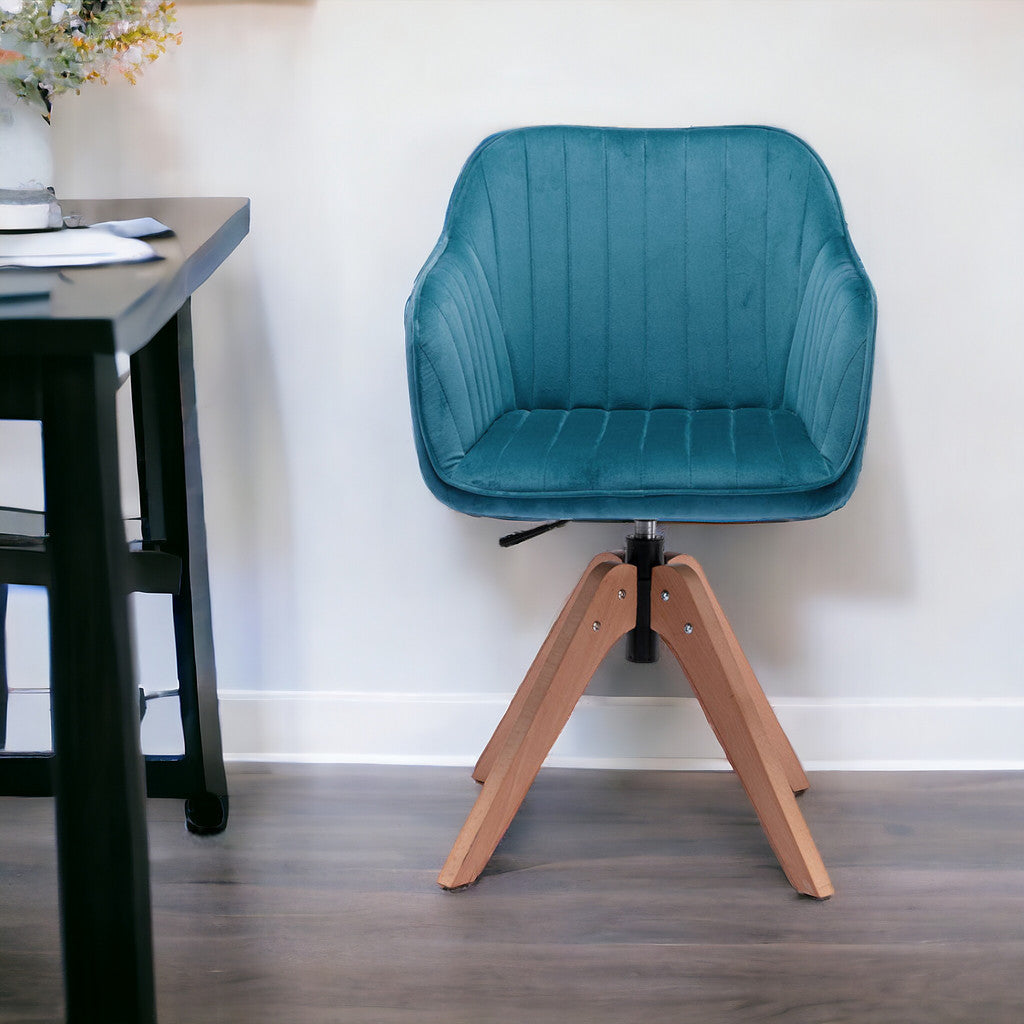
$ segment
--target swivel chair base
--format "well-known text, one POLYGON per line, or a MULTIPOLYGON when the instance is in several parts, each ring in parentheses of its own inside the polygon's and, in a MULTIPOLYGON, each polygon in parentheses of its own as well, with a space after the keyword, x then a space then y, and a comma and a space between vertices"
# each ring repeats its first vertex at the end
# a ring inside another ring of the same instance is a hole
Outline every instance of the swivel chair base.
POLYGON ((622 554, 606 552, 593 559, 566 603, 505 714, 474 768, 473 778, 484 784, 437 880, 444 889, 460 889, 476 881, 511 822, 546 757, 599 664, 622 636, 643 626, 638 620, 638 606, 649 605, 649 628, 660 636, 680 663, 711 726, 744 787, 786 877, 798 892, 823 900, 835 892, 794 796, 808 788, 807 777, 765 696, 698 562, 682 554, 650 568, 649 592, 635 564, 624 561, 622 554))

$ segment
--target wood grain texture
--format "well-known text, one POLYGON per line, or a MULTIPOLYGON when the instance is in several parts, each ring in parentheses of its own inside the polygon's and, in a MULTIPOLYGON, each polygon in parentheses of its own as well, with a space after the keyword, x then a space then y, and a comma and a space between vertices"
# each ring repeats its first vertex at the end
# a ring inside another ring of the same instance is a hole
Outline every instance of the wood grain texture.
MULTIPOLYGON (((808 789, 806 774, 767 700, 700 565, 688 555, 676 555, 655 570, 652 585, 651 623, 684 667, 704 711, 743 784, 790 881, 798 891, 821 899, 833 895, 833 887, 805 822, 791 795, 808 789), (675 600, 662 601, 672 590, 675 600)), ((596 580, 623 563, 619 555, 608 552, 595 556, 574 589, 474 769, 473 778, 485 784, 499 764, 502 777, 482 795, 464 825, 438 878, 444 888, 460 888, 477 879, 598 664, 609 650, 608 637, 591 637, 581 628, 583 604, 597 591, 596 580), (577 655, 564 659, 572 641, 577 641, 577 655), (577 664, 586 675, 572 676, 577 664)), ((629 589, 634 616, 636 599, 634 568, 629 589)))
MULTIPOLYGON (((477 789, 463 768, 229 765, 233 817, 225 834, 200 840, 184 831, 178 800, 148 801, 158 1013, 161 1024, 587 1024, 1020 1024, 1024 939, 1024 773, 811 773, 815 835, 830 864, 838 895, 825 903, 800 898, 789 888, 732 772, 622 772, 544 769, 487 868, 488 883, 451 896, 433 884, 438 864, 477 789)), ((52 801, 0 798, 0 1023, 58 1022, 62 1010, 52 801)))
POLYGON ((519 807, 542 764, 599 664, 614 644, 636 624, 636 568, 617 561, 596 561, 588 570, 545 645, 546 653, 537 665, 527 695, 473 807, 437 879, 440 886, 451 889, 471 884, 479 876, 519 807))
POLYGON ((701 567, 691 556, 681 554, 672 556, 668 561, 668 565, 687 565, 704 581, 710 610, 726 643, 734 658, 739 678, 753 703, 771 742, 775 747, 791 788, 797 794, 807 790, 809 783, 801 763, 755 675, 744 652, 701 567))
POLYGON ((622 562, 622 557, 612 552, 603 552, 592 560, 578 582, 548 634, 535 659, 488 743, 479 757, 472 774, 478 782, 484 783, 515 724, 519 719, 541 677, 553 646, 563 629, 581 589, 597 567, 606 563, 614 565, 622 562))
POLYGON ((679 557, 653 570, 651 624, 679 661, 708 720, 748 794, 759 819, 788 879, 798 892, 824 899, 834 894, 833 886, 795 799, 776 744, 770 737, 750 693, 750 680, 743 673, 734 652, 738 646, 699 566, 691 559, 679 557))

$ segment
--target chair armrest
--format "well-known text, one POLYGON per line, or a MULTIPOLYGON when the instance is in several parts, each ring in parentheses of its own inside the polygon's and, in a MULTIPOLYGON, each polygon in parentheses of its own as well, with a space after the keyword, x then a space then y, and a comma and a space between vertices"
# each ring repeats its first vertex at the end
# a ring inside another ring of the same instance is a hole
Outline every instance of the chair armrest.
POLYGON ((875 292, 847 238, 830 238, 817 255, 802 296, 786 376, 785 405, 800 416, 812 442, 832 466, 837 476, 845 470, 853 456, 865 429, 869 401, 876 320, 875 292))
POLYGON ((410 395, 418 439, 435 472, 444 477, 501 414, 515 407, 512 374, 503 330, 483 267, 470 246, 461 241, 443 240, 420 274, 406 308, 406 333, 410 395))

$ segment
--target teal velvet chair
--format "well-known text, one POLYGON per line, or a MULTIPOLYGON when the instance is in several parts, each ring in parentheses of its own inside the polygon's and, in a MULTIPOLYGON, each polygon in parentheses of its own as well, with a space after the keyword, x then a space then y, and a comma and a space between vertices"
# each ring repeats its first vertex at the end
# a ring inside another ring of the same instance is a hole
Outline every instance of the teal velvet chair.
POLYGON ((456 183, 440 240, 417 279, 406 313, 408 367, 415 440, 423 478, 439 500, 462 513, 516 520, 634 521, 624 552, 598 555, 573 593, 473 773, 485 785, 438 881, 450 889, 471 883, 484 867, 597 665, 618 638, 629 633, 631 660, 653 661, 659 635, 677 657, 751 799, 789 881, 802 892, 827 897, 832 887, 793 797, 808 783, 696 560, 665 555, 657 521, 723 523, 809 519, 842 507, 855 487, 865 443, 876 317, 874 292, 853 247, 834 183, 814 150, 788 132, 759 126, 667 130, 537 127, 502 132, 485 140, 470 157, 456 183))

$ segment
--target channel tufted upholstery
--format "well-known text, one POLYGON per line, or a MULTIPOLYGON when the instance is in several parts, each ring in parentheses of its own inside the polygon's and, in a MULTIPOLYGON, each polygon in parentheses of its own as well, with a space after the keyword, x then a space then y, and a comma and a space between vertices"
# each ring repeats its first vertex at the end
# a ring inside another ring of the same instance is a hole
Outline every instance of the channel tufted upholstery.
POLYGON ((465 165, 452 196, 441 239, 417 280, 406 315, 409 377, 416 441, 422 473, 434 494, 457 511, 500 518, 699 521, 756 521, 812 518, 844 505, 858 476, 866 428, 876 314, 873 290, 851 243, 833 182, 815 152, 791 134, 762 126, 653 130, 541 126, 498 133, 481 144, 465 165))

